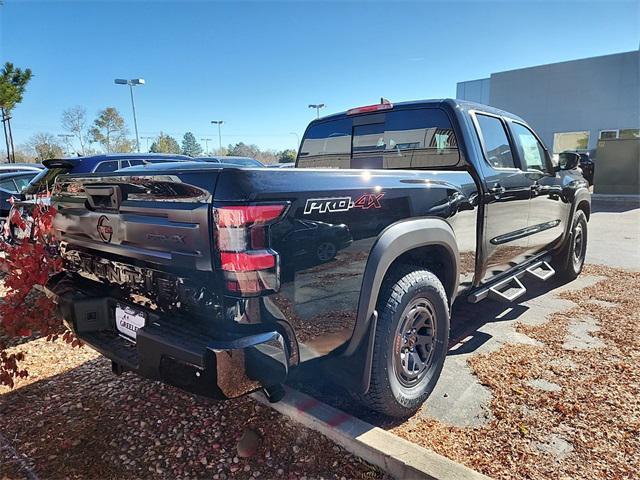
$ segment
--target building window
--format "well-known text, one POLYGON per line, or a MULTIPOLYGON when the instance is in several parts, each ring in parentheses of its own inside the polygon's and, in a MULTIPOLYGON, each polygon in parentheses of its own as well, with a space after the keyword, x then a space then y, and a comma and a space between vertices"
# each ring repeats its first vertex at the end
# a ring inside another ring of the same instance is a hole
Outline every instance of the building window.
POLYGON ((617 129, 614 129, 610 130, 601 130, 599 133, 599 140, 617 139, 618 137, 618 131, 617 129))
POLYGON ((620 129, 619 132, 619 137, 617 138, 624 139, 636 139, 640 138, 640 129, 636 128, 631 128, 633 129, 620 129))
POLYGON ((566 151, 587 150, 589 142, 589 131, 579 131, 577 132, 566 132, 554 133, 553 150, 554 155, 566 151))

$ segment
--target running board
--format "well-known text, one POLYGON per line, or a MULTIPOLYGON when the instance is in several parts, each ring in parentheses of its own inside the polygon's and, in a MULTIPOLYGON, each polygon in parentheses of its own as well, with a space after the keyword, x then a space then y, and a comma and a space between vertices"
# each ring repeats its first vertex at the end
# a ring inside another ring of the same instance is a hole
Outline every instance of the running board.
POLYGON ((521 296, 526 293, 526 289, 520 280, 523 277, 527 277, 534 278, 540 281, 545 281, 551 278, 555 274, 555 270, 551 266, 546 259, 539 259, 534 261, 527 266, 522 266, 518 270, 507 277, 479 288, 471 292, 466 299, 471 303, 476 303, 486 298, 490 298, 500 301, 512 302, 521 296))
POLYGON ((555 273, 555 271, 549 263, 545 261, 543 261, 533 265, 525 270, 526 274, 531 277, 541 281, 545 281, 552 277, 555 273))
POLYGON ((526 293, 526 289, 519 279, 515 276, 494 285, 489 288, 488 297, 494 300, 508 302, 512 302, 526 293))

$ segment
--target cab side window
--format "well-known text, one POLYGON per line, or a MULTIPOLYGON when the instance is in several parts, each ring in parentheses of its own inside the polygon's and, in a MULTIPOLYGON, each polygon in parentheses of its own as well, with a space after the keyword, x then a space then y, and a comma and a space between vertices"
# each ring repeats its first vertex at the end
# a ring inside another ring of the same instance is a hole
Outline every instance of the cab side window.
POLYGON ((118 169, 118 161, 104 161, 106 162, 101 162, 94 171, 97 172, 112 172, 118 169))
POLYGON ((523 169, 530 170, 537 170, 543 172, 547 172, 546 153, 544 148, 537 139, 533 132, 523 125, 516 123, 512 123, 511 126, 515 139, 520 157, 523 163, 523 169))
POLYGON ((497 168, 515 168, 514 160, 507 134, 500 118, 481 114, 475 114, 480 131, 478 132, 481 137, 482 141, 485 158, 492 167, 497 168))

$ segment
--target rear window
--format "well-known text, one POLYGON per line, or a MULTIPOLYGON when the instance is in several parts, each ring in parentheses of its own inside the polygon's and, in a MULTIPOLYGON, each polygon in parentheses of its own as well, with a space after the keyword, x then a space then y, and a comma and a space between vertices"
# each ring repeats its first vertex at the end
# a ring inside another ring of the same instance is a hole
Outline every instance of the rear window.
POLYGON ((450 122, 444 110, 431 108, 400 111, 341 119, 314 125, 308 129, 301 147, 297 166, 303 168, 343 168, 366 169, 411 169, 430 168, 455 165, 459 160, 458 145, 450 122))
POLYGON ((66 167, 56 167, 54 168, 48 168, 43 170, 34 177, 24 191, 25 194, 35 195, 36 194, 52 190, 56 178, 59 175, 65 174, 69 172, 70 168, 66 167))

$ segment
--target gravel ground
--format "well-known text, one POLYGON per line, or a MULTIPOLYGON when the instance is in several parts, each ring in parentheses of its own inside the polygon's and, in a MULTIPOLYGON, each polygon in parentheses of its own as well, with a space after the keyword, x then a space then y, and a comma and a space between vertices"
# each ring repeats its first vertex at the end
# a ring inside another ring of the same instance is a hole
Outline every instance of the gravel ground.
POLYGON ((320 478, 385 478, 382 473, 343 450, 321 435, 300 426, 246 397, 228 402, 216 402, 184 393, 176 389, 129 374, 116 377, 111 372, 109 362, 88 348, 72 349, 61 342, 48 342, 44 339, 35 339, 16 347, 27 354, 25 364, 31 373, 28 379, 20 380, 13 391, 0 386, 0 478, 29 478, 29 468, 42 478, 93 478, 97 479, 138 478, 283 478, 287 479, 320 478), (250 458, 240 458, 237 449, 238 441, 244 432, 256 432, 261 439, 256 452, 250 458))
POLYGON ((575 308, 554 314, 543 324, 536 326, 520 324, 516 330, 541 343, 536 345, 504 345, 499 351, 471 357, 470 366, 483 384, 491 389, 493 419, 486 425, 470 428, 455 427, 427 418, 414 418, 392 429, 397 434, 490 476, 500 479, 628 479, 637 478, 640 465, 640 298, 637 294, 640 283, 640 273, 588 265, 583 274, 607 277, 590 287, 560 294, 562 298, 575 302, 575 308))

